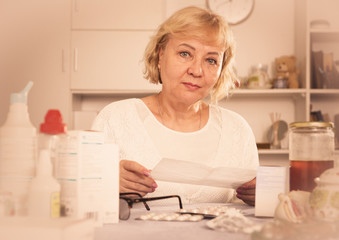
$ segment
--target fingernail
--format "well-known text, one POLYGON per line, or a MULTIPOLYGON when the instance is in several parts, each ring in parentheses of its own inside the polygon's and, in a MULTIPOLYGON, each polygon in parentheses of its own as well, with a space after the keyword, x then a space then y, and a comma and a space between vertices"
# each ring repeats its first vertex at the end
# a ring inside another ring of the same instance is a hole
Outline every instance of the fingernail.
POLYGON ((159 186, 155 183, 152 184, 153 188, 157 188, 159 186))
POLYGON ((143 174, 147 177, 151 176, 149 175, 151 174, 147 171, 144 171, 143 174))
POLYGON ((152 192, 156 191, 155 190, 155 188, 152 188, 152 192))

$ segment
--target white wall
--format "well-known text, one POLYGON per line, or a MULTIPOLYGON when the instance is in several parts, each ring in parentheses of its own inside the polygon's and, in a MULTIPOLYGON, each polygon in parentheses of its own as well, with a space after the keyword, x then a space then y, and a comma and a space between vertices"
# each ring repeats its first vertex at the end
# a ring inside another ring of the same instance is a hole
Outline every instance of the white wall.
POLYGON ((70 10, 71 2, 68 0, 57 0, 53 1, 37 0, 2 0, 0 3, 0 126, 4 123, 9 109, 10 99, 10 94, 21 91, 29 81, 33 81, 34 84, 28 96, 28 107, 32 123, 38 128, 40 124, 44 121, 44 117, 48 109, 55 108, 60 110, 67 120, 67 116, 69 103, 69 74, 67 58, 69 53, 67 49, 70 43, 69 30, 70 32, 70 10), (64 64, 62 64, 62 58, 64 58, 64 64))
MULTIPOLYGON (((239 76, 247 76, 251 66, 260 63, 269 65, 271 67, 275 58, 284 55, 294 54, 294 0, 256 0, 254 11, 248 20, 240 24, 233 27, 233 29, 237 42, 237 68, 239 76)), ((272 70, 270 67, 269 72, 271 74, 272 70)))
MULTIPOLYGON (((48 1, 54 3, 47 6, 48 14, 39 13, 39 4, 46 1, 40 0, 2 0, 0 5, 0 126, 4 123, 8 110, 10 93, 20 91, 26 84, 29 79, 35 82, 29 96, 29 110, 33 124, 37 127, 43 120, 44 115, 49 108, 57 108, 61 110, 66 122, 69 118, 69 82, 69 65, 68 58, 70 54, 67 49, 64 51, 66 68, 64 72, 60 72, 61 64, 61 50, 63 46, 68 44, 68 33, 64 28, 70 25, 70 0, 48 1), (39 54, 32 49, 24 37, 32 36, 33 46, 41 46, 39 54), (57 15, 59 26, 48 17, 53 13, 57 15), (40 34, 35 35, 39 29, 33 26, 43 27, 40 31, 44 33, 42 38, 34 38, 40 34), (13 71, 9 71, 8 62, 14 63, 13 71), (60 32, 46 31, 52 27, 60 30, 60 32), (44 40, 38 43, 37 39, 44 40), (44 64, 46 59, 49 64, 44 64), (30 11, 34 8, 34 14, 30 11), (58 40, 54 43, 54 37, 58 40), (23 46, 22 50, 17 46, 23 46), (59 49, 53 49, 56 45, 59 49), (4 50, 7 54, 1 54, 4 50), (19 59, 23 60, 21 65, 19 59)), ((294 0, 255 0, 255 7, 251 16, 245 22, 232 27, 237 41, 237 69, 240 76, 247 76, 252 65, 259 63, 271 65, 276 57, 294 53, 294 0)), ((205 0, 164 0, 166 4, 166 16, 178 9, 193 4, 202 7, 206 6, 205 0)), ((153 11, 160 11, 158 8, 153 11)))

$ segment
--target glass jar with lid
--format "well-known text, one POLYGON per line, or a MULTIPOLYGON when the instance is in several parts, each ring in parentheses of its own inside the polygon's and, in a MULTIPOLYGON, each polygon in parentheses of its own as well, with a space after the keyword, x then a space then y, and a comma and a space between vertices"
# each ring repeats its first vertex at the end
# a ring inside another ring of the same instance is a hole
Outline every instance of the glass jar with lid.
POLYGON ((269 78, 267 71, 268 70, 268 66, 265 64, 260 64, 252 66, 250 75, 247 81, 247 88, 256 89, 262 89, 271 88, 271 86, 269 78))
POLYGON ((334 167, 334 160, 333 156, 334 148, 334 137, 333 124, 328 122, 294 122, 289 125, 289 150, 290 172, 290 191, 295 190, 312 191, 316 185, 314 179, 318 177, 326 170, 334 167))

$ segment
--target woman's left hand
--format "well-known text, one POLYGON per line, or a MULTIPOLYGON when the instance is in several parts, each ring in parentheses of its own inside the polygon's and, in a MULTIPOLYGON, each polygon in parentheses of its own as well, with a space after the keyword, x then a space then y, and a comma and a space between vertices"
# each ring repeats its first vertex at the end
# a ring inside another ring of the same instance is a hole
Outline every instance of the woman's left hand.
POLYGON ((246 183, 245 183, 236 189, 237 194, 236 195, 236 196, 247 204, 253 206, 255 205, 255 194, 256 182, 256 178, 254 178, 254 179, 246 183))

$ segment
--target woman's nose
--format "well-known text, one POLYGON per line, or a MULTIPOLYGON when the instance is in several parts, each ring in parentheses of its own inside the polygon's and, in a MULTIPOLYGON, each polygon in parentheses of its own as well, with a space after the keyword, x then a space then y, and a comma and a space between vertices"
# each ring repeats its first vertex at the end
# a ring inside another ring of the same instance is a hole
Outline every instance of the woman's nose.
POLYGON ((194 59, 191 63, 191 64, 188 69, 188 74, 195 76, 193 77, 198 77, 202 75, 202 65, 201 60, 197 59, 194 59))

